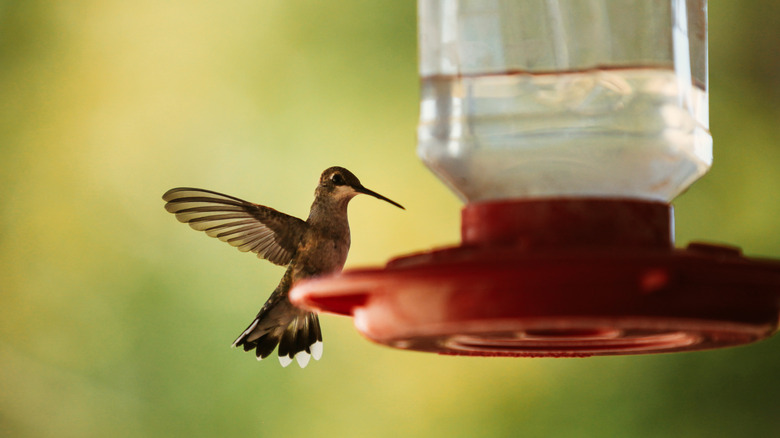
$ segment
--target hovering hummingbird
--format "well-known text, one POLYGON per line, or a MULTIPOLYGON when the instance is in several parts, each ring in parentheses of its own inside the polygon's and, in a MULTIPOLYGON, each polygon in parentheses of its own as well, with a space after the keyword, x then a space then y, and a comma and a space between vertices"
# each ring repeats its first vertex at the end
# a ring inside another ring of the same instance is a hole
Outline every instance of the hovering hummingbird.
POLYGON ((295 357, 301 369, 308 364, 310 357, 319 360, 322 353, 322 336, 317 314, 293 306, 288 299, 289 290, 298 280, 340 272, 346 260, 351 241, 347 213, 348 202, 358 194, 368 194, 403 209, 401 205, 364 187, 353 173, 343 167, 330 167, 321 174, 308 219, 304 221, 268 207, 212 191, 193 188, 173 188, 163 195, 166 210, 194 229, 228 243, 243 252, 249 252, 278 265, 286 265, 287 269, 280 282, 252 322, 233 343, 233 347, 243 347, 245 352, 254 349, 258 361, 269 356, 277 346, 280 363, 286 368, 295 357))

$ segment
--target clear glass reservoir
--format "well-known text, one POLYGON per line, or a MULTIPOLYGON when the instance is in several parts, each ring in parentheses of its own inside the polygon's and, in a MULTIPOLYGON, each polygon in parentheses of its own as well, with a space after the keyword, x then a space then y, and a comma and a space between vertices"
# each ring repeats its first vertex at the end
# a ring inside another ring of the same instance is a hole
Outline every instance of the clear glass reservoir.
POLYGON ((418 152, 423 161, 465 202, 518 198, 590 197, 631 198, 668 202, 709 170, 712 160, 712 144, 708 119, 706 0, 419 0, 419 26, 421 97, 418 152))

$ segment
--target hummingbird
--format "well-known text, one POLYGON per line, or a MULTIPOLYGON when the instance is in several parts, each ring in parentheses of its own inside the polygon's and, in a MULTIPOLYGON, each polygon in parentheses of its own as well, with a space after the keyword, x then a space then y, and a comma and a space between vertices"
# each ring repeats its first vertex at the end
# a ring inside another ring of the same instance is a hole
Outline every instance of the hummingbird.
POLYGON ((287 367, 295 358, 302 369, 308 364, 311 356, 318 361, 322 354, 322 334, 317 314, 294 306, 287 297, 293 285, 300 280, 337 273, 343 269, 351 242, 347 211, 349 201, 358 194, 367 194, 403 209, 402 205, 364 187, 353 173, 342 167, 330 167, 321 174, 309 215, 305 221, 268 207, 209 190, 184 187, 171 189, 163 195, 166 210, 174 214, 179 221, 235 247, 244 252, 254 252, 258 257, 287 268, 279 284, 259 311, 255 318, 233 343, 232 347, 242 347, 244 351, 254 350, 258 361, 266 358, 278 347, 278 357, 282 366, 287 367))

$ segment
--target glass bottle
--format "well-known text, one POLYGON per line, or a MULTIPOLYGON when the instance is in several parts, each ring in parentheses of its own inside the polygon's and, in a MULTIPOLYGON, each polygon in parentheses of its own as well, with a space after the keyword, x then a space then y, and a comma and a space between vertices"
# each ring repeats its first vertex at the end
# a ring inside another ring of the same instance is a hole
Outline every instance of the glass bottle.
POLYGON ((712 144, 708 121, 706 0, 418 0, 421 99, 417 154, 464 202, 510 199, 578 197, 623 198, 668 202, 711 168, 712 144))

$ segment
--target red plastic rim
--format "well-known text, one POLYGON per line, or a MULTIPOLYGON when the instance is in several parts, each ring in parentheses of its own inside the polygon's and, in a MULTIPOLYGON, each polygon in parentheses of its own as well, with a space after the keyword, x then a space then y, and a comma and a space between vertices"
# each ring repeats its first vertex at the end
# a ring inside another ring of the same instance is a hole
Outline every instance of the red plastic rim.
POLYGON ((570 201, 562 200, 537 203, 497 203, 467 207, 464 211, 464 245, 397 258, 381 269, 352 270, 334 277, 301 282, 291 291, 292 302, 315 310, 353 316, 356 328, 370 340, 393 347, 455 355, 569 357, 690 351, 745 344, 768 337, 777 330, 780 311, 780 262, 744 258, 736 248, 697 243, 676 251, 671 246, 669 205, 636 201, 570 201), (598 210, 595 220, 588 210, 598 210))

